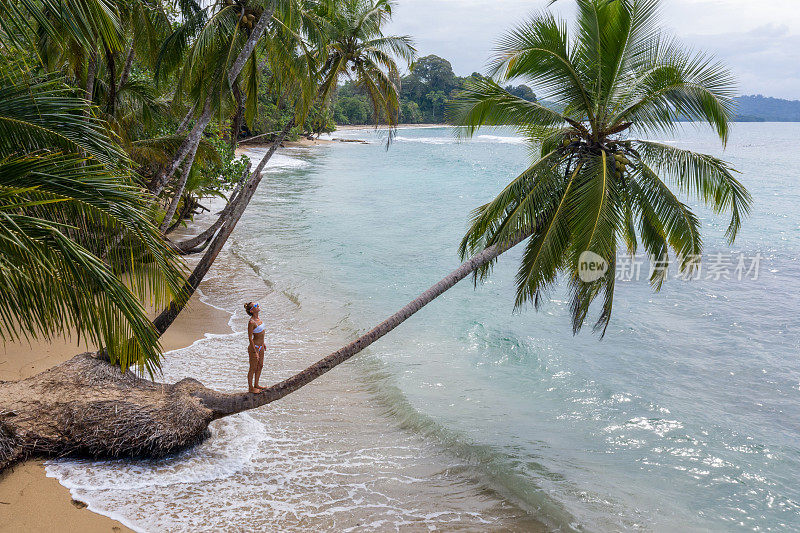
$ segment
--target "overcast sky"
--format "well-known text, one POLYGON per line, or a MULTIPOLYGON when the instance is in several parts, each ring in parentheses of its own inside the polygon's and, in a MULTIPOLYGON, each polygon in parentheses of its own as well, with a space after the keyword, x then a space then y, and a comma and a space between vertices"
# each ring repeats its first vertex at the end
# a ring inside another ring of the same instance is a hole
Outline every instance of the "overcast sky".
MULTIPOLYGON (((665 26, 690 46, 708 51, 725 61, 738 77, 741 94, 758 94, 800 100, 800 0, 664 0, 663 20, 665 26)), ((388 33, 412 35, 420 55, 436 54, 450 60, 457 75, 466 75, 476 71, 483 72, 494 43, 501 34, 529 14, 544 7, 547 0, 398 0, 388 33)), ((558 10, 567 16, 572 9, 570 0, 561 0, 558 10)))

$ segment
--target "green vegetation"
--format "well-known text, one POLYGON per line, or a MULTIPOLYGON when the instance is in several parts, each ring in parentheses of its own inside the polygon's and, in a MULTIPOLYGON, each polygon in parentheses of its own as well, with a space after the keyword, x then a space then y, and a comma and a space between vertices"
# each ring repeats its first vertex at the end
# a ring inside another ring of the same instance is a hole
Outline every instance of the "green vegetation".
MULTIPOLYGON (((100 107, 85 100, 78 76, 86 76, 77 66, 87 57, 79 52, 81 45, 91 41, 109 49, 124 45, 116 20, 98 12, 92 21, 81 20, 81 9, 95 4, 66 6, 57 14, 45 3, 32 5, 29 16, 41 16, 49 25, 39 27, 43 34, 38 41, 39 49, 30 46, 32 34, 10 24, 26 21, 17 10, 15 18, 3 17, 3 46, 0 50, 0 256, 0 336, 3 340, 36 337, 53 338, 70 330, 104 347, 123 368, 137 363, 152 370, 159 357, 158 338, 140 302, 150 300, 159 305, 181 298, 182 266, 151 221, 152 211, 134 169, 145 148, 136 137, 131 138, 127 113, 153 103, 143 85, 118 87, 115 105, 108 105, 109 85, 93 84, 100 107)), ((151 139, 149 149, 158 154, 160 139, 151 139)))
MULTIPOLYGON (((577 0, 577 22, 571 27, 548 12, 537 14, 502 37, 492 69, 496 79, 472 80, 450 109, 453 122, 464 125, 463 135, 470 137, 482 126, 509 125, 528 140, 539 156, 493 200, 474 211, 472 224, 460 247, 463 256, 529 236, 517 275, 517 307, 531 301, 537 308, 560 278, 569 284, 573 331, 581 330, 592 302, 602 294, 601 311, 594 328, 604 333, 612 314, 618 248, 635 254, 640 244, 659 268, 653 269, 651 284, 658 291, 665 279, 672 249, 682 272, 696 269, 703 249, 699 219, 675 193, 689 194, 719 212, 731 212, 727 236, 732 244, 752 199, 726 161, 645 139, 674 131, 680 118, 707 122, 725 144, 734 110, 734 80, 727 69, 702 54, 683 50, 663 35, 658 26, 658 0, 577 0), (553 104, 547 106, 521 99, 501 87, 498 82, 521 78, 544 90, 543 97, 553 104), (599 255, 609 267, 600 279, 581 279, 580 267, 585 251, 599 255)), ((491 270, 491 262, 479 269, 477 276, 484 279, 491 270)))
MULTIPOLYGON (((443 123, 446 119, 446 108, 459 91, 463 89, 470 80, 480 80, 484 77, 478 73, 474 73, 468 77, 459 77, 455 75, 449 61, 434 55, 428 55, 417 60, 412 66, 409 73, 400 79, 400 113, 399 122, 411 124, 424 123, 443 123)), ((333 104, 333 118, 337 124, 376 124, 375 116, 362 87, 353 82, 349 81, 338 88, 333 104)), ((514 86, 510 85, 505 88, 512 94, 529 101, 536 101, 536 96, 527 85, 514 86)))
MULTIPOLYGON (((434 55, 419 58, 413 65, 409 74, 401 78, 401 108, 399 122, 407 124, 434 123, 444 123, 447 119, 445 112, 446 107, 451 104, 459 91, 464 89, 469 81, 483 79, 482 75, 476 72, 466 77, 456 76, 447 60, 434 55)), ((735 107, 734 122, 795 122, 800 121, 800 101, 796 101, 753 95, 749 95, 734 97, 735 107)), ((325 131, 332 131, 336 125, 374 124, 375 120, 367 98, 355 83, 348 81, 339 87, 333 99, 332 113, 326 110, 325 131)), ((504 88, 512 95, 530 101, 536 101, 536 95, 528 85, 522 84, 516 86, 508 84, 504 88)), ((313 127, 308 123, 297 131, 312 131, 313 127)), ((556 102, 542 101, 546 105, 558 110, 556 102)), ((262 127, 260 131, 271 131, 266 127, 262 127)), ((683 116, 678 120, 688 120, 683 116)))
MULTIPOLYGON (((2 62, 0 77, 0 187, 4 225, 0 334, 6 339, 35 334, 51 337, 73 328, 108 349, 110 357, 124 367, 138 363, 152 370, 158 363, 158 336, 169 326, 210 267, 257 188, 263 168, 281 141, 299 133, 330 131, 335 123, 456 122, 469 137, 481 126, 510 125, 526 136, 542 155, 494 201, 479 208, 461 248, 463 255, 509 243, 520 235, 530 236, 519 274, 517 304, 540 300, 562 272, 571 283, 573 326, 578 331, 592 301, 603 292, 604 302, 598 328, 608 325, 614 289, 613 268, 600 280, 586 284, 576 277, 580 252, 590 250, 612 263, 620 244, 634 251, 640 243, 657 261, 665 261, 671 248, 684 269, 691 269, 702 248, 698 220, 665 185, 669 181, 720 211, 732 212, 729 237, 733 241, 751 200, 725 161, 636 138, 638 134, 671 132, 679 119, 706 120, 725 142, 734 107, 731 76, 720 65, 664 41, 657 29, 656 0, 578 0, 578 20, 573 32, 547 12, 534 16, 504 37, 490 75, 456 76, 447 60, 431 55, 417 59, 410 38, 382 34, 394 6, 390 0, 303 1, 223 0, 218 2, 82 0, 74 3, 1 0, 0 35, 2 62), (201 196, 226 194, 231 198, 217 221, 195 238, 173 243, 165 237, 198 210, 201 196), (242 132, 274 140, 273 146, 255 167, 234 152, 242 132), (181 263, 174 253, 205 253, 186 281, 180 276, 181 263), (138 301, 149 298, 157 305, 171 302, 151 325, 138 301), (530 87, 544 92, 539 101, 530 87)), ((651 282, 658 289, 664 276, 657 273, 651 282)))
POLYGON ((305 1, 223 0, 213 2, 144 0, 0 1, 0 335, 4 340, 43 336, 48 339, 73 332, 104 348, 109 359, 124 369, 134 364, 153 373, 160 361, 159 338, 201 282, 255 192, 265 165, 281 141, 302 132, 326 131, 333 125, 329 99, 344 75, 362 87, 372 114, 393 125, 399 112, 399 94, 393 82, 400 76, 395 57, 408 64, 416 53, 408 37, 385 36, 382 31, 394 4, 388 0, 305 1), (171 242, 167 236, 199 210, 201 197, 228 195, 229 203, 215 223, 194 240, 171 242), (274 146, 253 170, 247 158, 234 156, 242 128, 273 132, 274 146), (205 252, 188 278, 178 253, 205 252), (153 323, 146 317, 143 301, 165 309, 153 323))
MULTIPOLYGON (((269 158, 294 128, 326 128, 335 90, 347 78, 332 109, 350 120, 370 119, 395 126, 398 119, 440 121, 448 116, 467 138, 484 126, 510 126, 527 138, 537 158, 492 201, 478 208, 460 250, 466 261, 391 316, 348 345, 260 393, 220 393, 189 378, 171 386, 127 377, 98 358, 79 356, 41 375, 17 382, 0 382, 0 469, 33 454, 59 456, 80 452, 97 457, 164 456, 200 442, 212 420, 271 403, 301 388, 368 347, 467 276, 486 277, 500 254, 526 241, 517 279, 517 305, 541 303, 560 275, 570 286, 573 331, 581 329, 593 300, 603 294, 597 329, 604 332, 612 314, 616 255, 620 246, 635 254, 639 244, 662 267, 673 250, 682 271, 695 269, 702 247, 699 220, 669 186, 731 216, 727 237, 733 243, 751 199, 727 162, 644 139, 673 130, 682 118, 707 122, 725 143, 734 107, 731 76, 726 69, 702 55, 684 51, 658 28, 658 0, 577 0, 577 21, 571 26, 545 10, 520 24, 502 39, 489 77, 456 78, 447 62, 431 55, 418 61, 399 90, 397 60, 410 63, 416 54, 408 38, 382 35, 393 10, 389 0, 224 0, 220 2, 137 0, 125 2, 110 0, 0 0, 0 325, 2 338, 41 334, 53 337, 73 327, 104 346, 111 362, 154 369, 159 365, 157 338, 172 323, 215 260, 256 191, 269 158), (190 213, 197 191, 212 192, 231 184, 228 200, 217 221, 190 240, 166 242, 165 235, 190 213), (274 140, 255 168, 232 157, 243 124, 255 129, 262 105, 274 140), (609 266, 599 279, 581 279, 580 264, 585 251, 600 256, 609 266), (204 253, 184 282, 178 274, 180 264, 171 251, 204 253), (172 302, 149 324, 137 298, 172 302), (539 103, 526 86, 508 87, 512 80, 523 80, 543 93, 539 103)), ((651 282, 657 290, 665 279, 664 269, 654 271, 651 282)))

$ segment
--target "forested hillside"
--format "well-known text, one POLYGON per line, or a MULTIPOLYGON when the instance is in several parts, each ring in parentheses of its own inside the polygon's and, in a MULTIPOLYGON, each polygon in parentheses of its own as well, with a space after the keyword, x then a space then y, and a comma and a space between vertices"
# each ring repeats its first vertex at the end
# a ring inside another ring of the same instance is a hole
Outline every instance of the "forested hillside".
POLYGON ((800 121, 800 101, 774 98, 761 95, 748 95, 736 97, 737 105, 737 121, 763 121, 786 122, 795 122, 800 121))
MULTIPOLYGON (((417 60, 409 74, 401 79, 401 95, 400 123, 440 123, 445 121, 445 111, 447 102, 460 90, 464 87, 465 82, 471 78, 482 78, 480 73, 474 73, 467 77, 456 76, 449 61, 434 55, 428 55, 417 60)), ((373 111, 362 89, 351 82, 347 82, 339 88, 333 104, 333 116, 336 124, 367 124, 374 123, 373 111)), ((506 87, 512 94, 531 101, 535 100, 535 93, 526 85, 506 87)))

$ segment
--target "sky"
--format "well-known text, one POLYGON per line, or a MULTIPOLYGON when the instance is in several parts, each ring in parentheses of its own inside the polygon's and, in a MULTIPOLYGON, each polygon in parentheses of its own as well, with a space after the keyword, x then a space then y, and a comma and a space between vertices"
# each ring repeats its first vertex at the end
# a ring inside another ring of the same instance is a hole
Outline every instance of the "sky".
MULTIPOLYGON (((740 94, 754 94, 800 100, 800 0, 663 0, 663 25, 689 47, 710 52, 729 66, 738 80, 740 94)), ((457 75, 483 71, 494 44, 503 33, 532 13, 545 7, 547 0, 397 0, 392 21, 387 29, 389 34, 407 34, 413 37, 420 55, 435 54, 450 60, 457 75)), ((568 17, 573 8, 571 0, 561 0, 552 8, 568 17)))

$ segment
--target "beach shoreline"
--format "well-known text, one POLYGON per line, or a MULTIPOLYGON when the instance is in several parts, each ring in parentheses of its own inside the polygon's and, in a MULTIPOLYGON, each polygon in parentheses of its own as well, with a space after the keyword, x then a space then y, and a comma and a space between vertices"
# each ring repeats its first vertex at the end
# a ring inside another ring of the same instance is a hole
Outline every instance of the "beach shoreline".
MULTIPOLYGON (((320 138, 312 139, 301 137, 293 141, 284 141, 281 147, 288 148, 305 148, 333 144, 339 142, 359 142, 356 140, 342 140, 335 137, 337 132, 365 131, 376 130, 376 125, 337 125, 335 130, 328 134, 332 138, 320 138)), ((398 124, 396 129, 407 129, 412 128, 416 129, 453 127, 451 125, 440 123, 427 123, 425 124, 398 124)), ((240 146, 237 149, 237 154, 249 148, 255 148, 271 144, 271 141, 256 141, 248 142, 248 139, 243 139, 240 146)), ((380 125, 377 130, 386 129, 386 125, 380 125)))
MULTIPOLYGON (((69 489, 61 485, 57 479, 48 476, 43 459, 36 458, 20 463, 0 475, 0 531, 71 531, 89 533, 133 531, 120 522, 102 514, 90 512, 85 503, 74 499, 69 489)), ((79 344, 76 339, 65 339, 55 343, 37 342, 6 343, 0 353, 0 379, 5 381, 26 379, 89 349, 85 344, 79 344)), ((203 302, 198 292, 188 306, 162 338, 162 346, 164 353, 188 346, 209 334, 231 333, 229 313, 203 302)))
MULTIPOLYGON (((354 441, 346 450, 371 450, 387 432, 394 431, 384 468, 390 470, 396 461, 403 461, 414 471, 415 490, 404 489, 406 472, 398 473, 399 484, 385 489, 411 505, 413 520, 420 525, 429 520, 426 514, 414 514, 413 508, 426 505, 415 501, 418 492, 426 495, 422 501, 449 501, 447 516, 462 526, 480 523, 536 531, 547 529, 538 520, 502 498, 491 488, 476 480, 475 474, 449 474, 451 467, 457 472, 464 467, 433 445, 413 461, 392 447, 418 450, 427 443, 413 432, 389 428, 382 405, 369 385, 370 363, 359 370, 345 368, 320 380, 316 386, 270 409, 282 422, 270 429, 270 434, 289 428, 301 429, 290 442, 300 442, 298 437, 316 433, 319 441, 312 446, 291 447, 287 458, 302 453, 318 453, 320 444, 349 439, 354 441), (328 405, 321 400, 343 395, 349 400, 328 405), (341 424, 358 419, 358 429, 341 424), (335 406, 343 408, 341 412, 326 412, 335 406), (318 409, 326 410, 323 415, 311 415, 318 409), (331 426, 328 420, 337 420, 339 424, 331 426)), ((24 462, 0 479, 0 502, 9 502, 0 506, 0 531, 49 531, 56 522, 64 531, 131 531, 126 523, 140 531, 141 519, 108 500, 93 498, 86 491, 86 483, 82 486, 65 483, 73 489, 64 488, 55 477, 65 481, 57 463, 49 468, 49 478, 42 460, 24 462), (42 505, 47 505, 47 513, 39 512, 42 505)), ((247 267, 234 253, 217 265, 218 274, 206 280, 206 299, 196 296, 191 308, 182 314, 163 338, 164 352, 195 346, 207 357, 213 354, 203 348, 203 339, 232 333, 230 306, 217 301, 221 290, 238 292, 231 282, 248 287, 247 291, 267 290, 260 296, 268 307, 276 306, 282 310, 267 320, 279 330, 289 331, 297 327, 300 317, 292 314, 299 304, 283 291, 274 291, 270 281, 257 290, 262 279, 239 269, 247 267), (289 321, 280 326, 282 314, 289 321), (225 311, 214 304, 225 305, 225 311), (235 270, 235 279, 228 277, 235 270)), ((292 341, 280 348, 284 355, 264 379, 274 381, 305 366, 342 342, 315 318, 299 328, 309 340, 292 341), (315 347, 308 352, 307 343, 311 338, 315 347)), ((0 357, 0 379, 20 379, 39 372, 87 349, 66 345, 20 348, 15 359, 4 353, 0 357), (44 350, 46 357, 31 362, 31 353, 44 350)), ((346 463, 343 468, 348 480, 357 475, 370 484, 390 477, 356 466, 354 470, 348 473, 346 463)), ((310 513, 297 519, 299 524, 323 524, 332 519, 310 513)), ((202 217, 178 233, 190 233, 204 222, 202 217)), ((319 470, 342 467, 338 460, 332 465, 321 465, 319 470)), ((158 530, 165 525, 155 522, 144 528, 158 530)), ((366 520, 370 512, 369 507, 359 511, 366 520)), ((314 496, 313 485, 299 491, 310 490, 307 494, 314 496)), ((324 454, 314 461, 314 472, 318 461, 327 458, 324 454)), ((180 377, 170 376, 162 381, 174 381, 180 377)), ((280 496, 279 509, 287 504, 280 496)), ((262 466, 270 471, 269 463, 262 466)), ((335 456, 343 451, 337 448, 335 456)))
MULTIPOLYGON (((59 524, 59 530, 89 533, 134 531, 123 523, 89 507, 83 502, 73 498, 72 491, 46 472, 46 458, 33 458, 15 465, 0 475, 0 533, 7 531, 52 531, 55 524, 59 524)), ((79 343, 76 338, 65 338, 50 342, 32 340, 5 343, 0 352, 0 381, 22 380, 37 374, 91 349, 86 343, 79 343)), ((202 287, 161 339, 163 353, 188 347, 209 335, 228 334, 233 331, 229 324, 231 313, 202 301, 202 287)), ((301 139, 284 143, 287 148, 309 147, 333 143, 325 139, 318 140, 301 139)), ((192 232, 197 223, 192 223, 177 233, 192 232)))
MULTIPOLYGON (((418 124, 408 123, 397 124, 397 128, 429 128, 452 127, 452 125, 443 123, 422 123, 418 124)), ((337 125, 333 133, 337 131, 366 130, 372 130, 376 129, 375 125, 370 124, 366 125, 337 125)), ((386 125, 382 125, 377 128, 380 129, 385 129, 386 125)))

